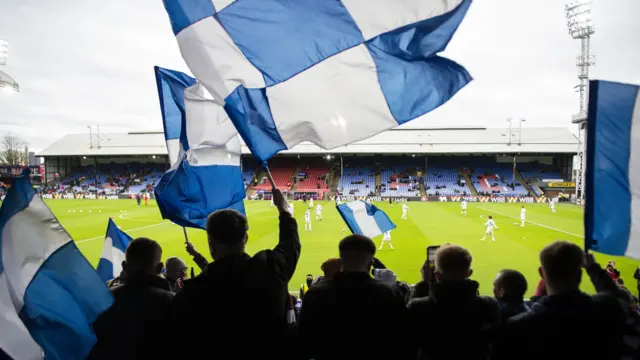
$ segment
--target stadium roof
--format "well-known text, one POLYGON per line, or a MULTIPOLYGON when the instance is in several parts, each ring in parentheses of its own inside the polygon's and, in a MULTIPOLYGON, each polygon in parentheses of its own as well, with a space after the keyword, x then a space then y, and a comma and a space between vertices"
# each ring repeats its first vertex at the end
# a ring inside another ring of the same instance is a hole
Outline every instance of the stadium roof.
MULTIPOLYGON (((578 145, 576 137, 566 128, 555 127, 541 128, 523 128, 519 146, 517 133, 512 133, 512 145, 509 144, 509 131, 505 129, 476 127, 448 128, 396 129, 389 130, 365 140, 331 150, 324 150, 312 143, 302 143, 289 150, 282 151, 281 154, 363 154, 386 153, 407 154, 411 153, 452 154, 558 153, 576 153, 578 145)), ((129 133, 109 133, 97 135, 81 134, 69 134, 36 155, 40 157, 63 156, 112 156, 135 155, 167 155, 163 132, 131 132, 129 133)), ((242 148, 244 154, 250 154, 249 150, 243 143, 242 148)))

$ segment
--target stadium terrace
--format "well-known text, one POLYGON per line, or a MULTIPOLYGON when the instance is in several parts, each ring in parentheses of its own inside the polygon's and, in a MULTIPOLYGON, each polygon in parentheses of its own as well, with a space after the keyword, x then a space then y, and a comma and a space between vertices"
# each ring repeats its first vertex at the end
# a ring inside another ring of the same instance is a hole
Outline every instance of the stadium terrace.
MULTIPOLYGON (((528 197, 535 199, 562 193, 568 196, 573 193, 573 159, 578 145, 575 136, 565 128, 526 128, 516 132, 505 129, 474 127, 399 129, 389 130, 365 140, 331 150, 324 150, 313 144, 305 142, 282 152, 268 162, 278 186, 295 198, 306 196, 322 199, 338 195, 355 198, 371 196, 399 198, 414 200, 457 201, 460 196, 475 197, 471 201, 484 201, 479 196, 499 197, 504 196, 528 197)), ((36 155, 44 159, 45 169, 44 184, 59 184, 56 192, 68 192, 131 196, 151 189, 168 166, 166 143, 162 132, 95 133, 89 134, 68 134, 36 155)), ((264 173, 243 143, 242 148, 243 177, 249 198, 270 198, 270 187, 264 173)))

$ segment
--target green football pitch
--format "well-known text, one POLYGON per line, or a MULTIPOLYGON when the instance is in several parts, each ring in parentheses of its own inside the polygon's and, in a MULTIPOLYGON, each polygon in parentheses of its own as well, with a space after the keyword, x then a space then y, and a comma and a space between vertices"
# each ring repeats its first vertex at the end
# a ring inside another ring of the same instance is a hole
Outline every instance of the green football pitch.
MULTIPOLYGON (((519 222, 520 204, 499 203, 469 203, 467 216, 460 215, 459 203, 421 202, 409 202, 408 220, 401 220, 401 205, 390 206, 385 203, 376 204, 387 213, 398 226, 392 233, 393 251, 386 246, 376 254, 401 280, 412 284, 420 280, 420 269, 425 260, 427 246, 448 243, 458 244, 469 249, 473 256, 473 279, 479 282, 481 294, 492 294, 492 282, 499 270, 509 268, 521 271, 529 281, 529 296, 538 282, 539 251, 547 244, 555 240, 567 240, 581 245, 583 241, 583 210, 575 205, 559 204, 554 215, 546 204, 527 204, 527 224, 522 228, 519 222), (480 241, 486 229, 483 225, 488 215, 492 215, 499 229, 495 231, 496 242, 480 241)), ((108 218, 113 218, 117 225, 134 238, 144 236, 158 241, 163 248, 163 258, 178 256, 199 271, 186 252, 182 228, 162 219, 154 201, 139 208, 134 200, 47 200, 48 204, 90 262, 96 265, 101 255, 108 218)), ((320 202, 324 206, 323 221, 316 221, 313 215, 312 231, 304 231, 304 204, 296 200, 295 212, 302 244, 302 251, 296 272, 289 285, 292 291, 298 289, 306 274, 321 275, 320 265, 326 258, 338 256, 338 243, 346 235, 344 223, 332 203, 320 202)), ((246 201, 246 208, 250 229, 247 250, 250 254, 275 246, 278 238, 277 211, 266 201, 246 201)), ((602 264, 615 259, 626 285, 635 293, 633 273, 640 262, 626 258, 597 254, 598 261, 602 264)), ((188 234, 190 240, 200 252, 210 259, 205 231, 189 229, 188 234)), ((581 284, 584 291, 594 292, 586 273, 581 284)), ((379 245, 382 237, 373 240, 379 245)))

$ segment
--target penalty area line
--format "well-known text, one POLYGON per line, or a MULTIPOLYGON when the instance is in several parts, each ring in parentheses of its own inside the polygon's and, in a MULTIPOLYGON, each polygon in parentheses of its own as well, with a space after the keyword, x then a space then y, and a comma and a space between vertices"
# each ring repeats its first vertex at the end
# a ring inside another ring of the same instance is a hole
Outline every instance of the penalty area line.
MULTIPOLYGON (((542 224, 534 222, 529 220, 525 220, 526 222, 542 227, 552 230, 556 231, 569 235, 577 237, 581 239, 584 239, 584 237, 576 234, 559 229, 542 224)), ((508 217, 513 219, 520 220, 519 218, 506 214, 493 210, 481 207, 481 209, 498 214, 504 216, 508 217)))

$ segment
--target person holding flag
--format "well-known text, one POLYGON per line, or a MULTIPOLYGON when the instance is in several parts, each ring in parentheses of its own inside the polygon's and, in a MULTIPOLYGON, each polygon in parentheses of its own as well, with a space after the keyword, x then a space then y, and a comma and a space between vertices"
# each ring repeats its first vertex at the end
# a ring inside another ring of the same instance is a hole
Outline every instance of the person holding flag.
MULTIPOLYGON (((206 227, 209 248, 214 261, 208 264, 205 270, 195 278, 185 280, 183 288, 174 298, 173 304, 176 334, 182 334, 185 329, 201 328, 203 324, 216 324, 205 331, 197 331, 190 334, 189 346, 179 346, 180 358, 190 359, 211 352, 211 339, 226 344, 237 342, 239 333, 251 339, 258 339, 268 334, 268 338, 279 339, 286 338, 288 327, 285 316, 290 304, 288 284, 296 268, 301 249, 297 223, 288 211, 288 205, 281 191, 273 188, 274 202, 279 214, 279 240, 275 248, 259 251, 252 256, 246 254, 246 245, 249 240, 247 219, 237 211, 230 209, 219 210, 210 215, 206 227)), ((281 348, 256 346, 239 350, 234 346, 223 346, 216 349, 216 356, 222 358, 237 358, 240 350, 242 358, 277 358, 281 348)))

